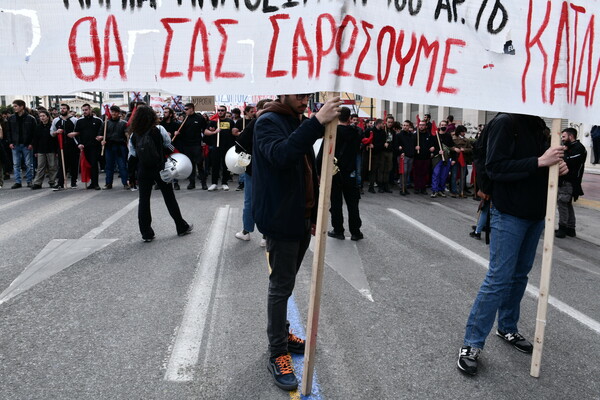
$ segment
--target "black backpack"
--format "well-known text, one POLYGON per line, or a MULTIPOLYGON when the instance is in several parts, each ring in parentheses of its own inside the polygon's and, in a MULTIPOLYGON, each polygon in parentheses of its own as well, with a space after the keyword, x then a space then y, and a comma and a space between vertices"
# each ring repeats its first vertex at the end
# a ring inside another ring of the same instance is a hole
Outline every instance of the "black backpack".
POLYGON ((160 134, 157 128, 153 128, 143 135, 136 135, 135 142, 136 140, 135 147, 137 157, 141 166, 148 169, 162 169, 164 166, 164 159, 162 149, 162 147, 157 147, 155 136, 160 134))

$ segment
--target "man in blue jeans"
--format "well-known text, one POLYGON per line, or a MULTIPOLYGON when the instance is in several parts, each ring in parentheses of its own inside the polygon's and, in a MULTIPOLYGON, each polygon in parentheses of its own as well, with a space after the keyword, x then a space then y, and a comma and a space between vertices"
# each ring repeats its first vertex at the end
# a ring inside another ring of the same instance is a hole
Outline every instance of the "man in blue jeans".
POLYGON ((559 163, 560 175, 567 174, 567 167, 563 160, 564 146, 547 148, 547 129, 542 119, 538 117, 516 114, 500 114, 489 123, 485 167, 487 174, 492 182, 491 233, 489 269, 478 293, 468 318, 463 345, 460 350, 457 364, 460 370, 469 375, 477 374, 478 359, 498 314, 497 335, 521 352, 532 353, 534 346, 519 333, 517 325, 520 313, 520 304, 527 285, 528 276, 534 261, 538 242, 544 226, 548 179, 548 167, 559 163))
POLYGON ((12 154, 15 182, 10 189, 22 188, 21 164, 24 158, 26 168, 26 175, 27 187, 31 187, 33 178, 34 179, 32 143, 35 129, 37 125, 37 121, 32 115, 27 112, 26 105, 23 100, 14 100, 13 104, 14 114, 7 120, 7 137, 12 154))

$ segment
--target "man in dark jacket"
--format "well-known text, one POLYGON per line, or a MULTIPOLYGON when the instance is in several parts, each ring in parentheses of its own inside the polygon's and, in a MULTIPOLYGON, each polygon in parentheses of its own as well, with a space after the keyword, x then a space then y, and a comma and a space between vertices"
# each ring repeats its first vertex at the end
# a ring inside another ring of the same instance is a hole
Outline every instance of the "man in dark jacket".
POLYGON ((70 106, 67 104, 60 104, 60 115, 53 120, 50 133, 54 137, 61 136, 63 144, 63 154, 59 157, 58 176, 57 186, 53 190, 60 190, 66 187, 62 164, 64 160, 66 173, 71 175, 71 183, 70 187, 74 189, 77 187, 77 179, 78 175, 80 151, 78 148, 78 142, 76 138, 75 127, 77 122, 77 118, 70 116, 70 106))
POLYGON ((128 183, 127 158, 128 154, 126 128, 126 122, 121 119, 121 111, 118 106, 114 105, 110 107, 110 118, 106 122, 106 140, 101 141, 105 149, 105 155, 106 165, 105 169, 106 175, 106 179, 104 189, 112 189, 115 161, 119 169, 119 173, 125 191, 129 189, 128 183))
POLYGON ((413 167, 413 161, 415 153, 416 141, 416 135, 414 131, 414 126, 410 120, 405 120, 402 124, 402 129, 396 137, 396 146, 400 154, 400 158, 399 162, 404 162, 404 177, 400 179, 404 182, 400 192, 401 195, 406 195, 410 193, 406 189, 412 185, 411 174, 413 167))
POLYGON ((78 147, 84 154, 91 167, 90 175, 91 177, 91 182, 87 189, 98 190, 102 189, 98 186, 99 162, 101 143, 103 139, 102 120, 94 115, 89 104, 84 104, 82 107, 83 116, 77 120, 74 133, 79 143, 78 147))
POLYGON ((557 203, 559 214, 559 228, 555 233, 556 238, 565 238, 566 236, 575 237, 576 233, 575 229, 576 225, 576 220, 572 202, 577 200, 579 196, 584 195, 581 185, 584 169, 585 162, 587 158, 587 151, 577 138, 577 131, 573 128, 567 128, 563 130, 561 135, 563 143, 566 147, 564 159, 567 165, 569 171, 567 175, 562 176, 559 180, 558 195, 557 203))
POLYGON ((32 187, 32 181, 34 177, 32 143, 37 122, 35 118, 27 112, 24 100, 15 100, 13 103, 14 114, 8 119, 7 128, 7 138, 9 142, 10 149, 12 150, 13 166, 15 178, 15 182, 11 188, 14 189, 22 187, 21 165, 24 157, 26 168, 26 178, 28 187, 32 187))
MULTIPOLYGON (((195 189, 196 172, 198 164, 202 163, 204 159, 202 153, 202 134, 206 127, 206 120, 195 112, 195 107, 193 103, 187 103, 184 108, 186 115, 184 122, 175 133, 173 140, 175 147, 189 158, 192 163, 192 172, 189 178, 188 190, 195 189)), ((206 177, 202 170, 201 180, 203 189, 206 189, 206 177)))
POLYGON ((415 194, 427 194, 426 188, 428 176, 430 175, 431 167, 431 161, 434 155, 435 149, 435 139, 431 134, 431 130, 428 126, 426 120, 421 120, 418 125, 418 129, 417 133, 413 168, 414 170, 414 184, 415 194))
POLYGON ((591 130, 593 156, 593 159, 592 164, 596 165, 596 164, 600 163, 600 126, 596 125, 594 125, 591 130))
POLYGON ((489 123, 485 169, 492 182, 491 195, 493 202, 491 209, 491 235, 489 268, 469 315, 463 345, 459 351, 458 368, 465 373, 474 376, 477 372, 478 358, 497 315, 498 323, 496 335, 520 351, 531 354, 534 346, 519 333, 517 326, 520 312, 520 304, 527 285, 527 276, 532 267, 541 233, 544 228, 548 181, 548 167, 558 163, 561 176, 568 171, 563 159, 564 145, 548 148, 544 121, 538 117, 515 114, 500 114, 489 123))
POLYGON ((324 134, 324 125, 336 118, 341 104, 339 97, 327 101, 313 117, 303 121, 303 114, 307 107, 310 94, 279 95, 278 100, 268 103, 256 122, 254 133, 252 187, 252 206, 254 218, 259 231, 266 235, 266 248, 270 273, 268 296, 268 324, 267 328, 270 355, 267 368, 273 375, 276 385, 285 390, 295 390, 298 384, 292 368, 289 352, 304 353, 304 341, 289 332, 287 321, 287 302, 294 288, 296 275, 309 244, 312 224, 315 220, 318 201, 317 172, 315 168, 313 146, 314 142, 324 134))

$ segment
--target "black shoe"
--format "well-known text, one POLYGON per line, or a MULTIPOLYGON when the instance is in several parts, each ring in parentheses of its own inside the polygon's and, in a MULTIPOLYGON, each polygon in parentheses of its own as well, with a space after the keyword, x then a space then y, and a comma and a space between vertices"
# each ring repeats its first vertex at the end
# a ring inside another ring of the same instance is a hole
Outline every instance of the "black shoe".
POLYGON ((244 189, 244 183, 241 183, 241 185, 240 183, 236 189, 236 191, 243 191, 244 189))
POLYGON ((31 182, 27 182, 27 187, 30 188, 33 186, 31 182))
POLYGON ((51 189, 54 191, 60 191, 64 189, 62 186, 58 186, 58 185, 54 187, 51 189))
POLYGON ((187 187, 188 190, 192 190, 195 189, 196 185, 195 187, 195 183, 190 183, 187 187))
POLYGON ((22 188, 22 184, 20 183, 14 183, 11 187, 11 189, 15 189, 22 188))
POLYGON ((428 193, 426 189, 422 189, 421 192, 421 194, 427 195, 428 193))
POLYGON ((193 224, 189 224, 187 229, 184 231, 180 233, 178 233, 178 236, 184 236, 191 233, 193 229, 193 224))
POLYGON ((519 333, 507 333, 497 330, 496 335, 500 337, 504 340, 512 345, 518 350, 524 353, 531 354, 533 351, 533 345, 528 341, 519 333))
POLYGON ((292 353, 299 354, 304 354, 305 352, 305 340, 302 339, 298 337, 291 332, 289 332, 288 335, 288 351, 292 353))
POLYGON ((402 196, 406 196, 408 192, 405 192, 401 190, 399 194, 402 196))
POLYGON ((38 184, 35 184, 31 186, 32 191, 33 190, 37 190, 42 188, 42 186, 38 184))
POLYGON ((457 365, 460 371, 464 373, 472 376, 477 374, 478 360, 481 350, 479 349, 468 346, 462 346, 460 350, 457 365))
POLYGON ((481 240, 481 233, 478 233, 474 231, 473 231, 469 233, 470 237, 480 240, 481 240))
POLYGON ((371 193, 376 193, 373 186, 369 186, 368 192, 371 193))
POLYGON ((561 228, 557 229, 559 230, 555 230, 555 237, 558 238, 565 238, 567 236, 565 231, 561 228))
POLYGON ((208 188, 208 187, 205 182, 204 184, 203 182, 202 186, 202 190, 207 190, 208 188))
POLYGON ((345 237, 343 233, 338 233, 334 230, 331 230, 327 232, 327 234, 328 236, 336 239, 345 240, 345 237))
POLYGON ((154 234, 153 236, 145 238, 142 238, 143 242, 148 243, 153 241, 155 237, 154 234))
POLYGON ((87 189, 90 190, 101 190, 101 188, 100 187, 96 185, 97 186, 88 186, 87 189))
POLYGON ((109 190, 113 188, 112 184, 107 184, 101 189, 105 190, 109 190))
POLYGON ((276 385, 283 390, 291 391, 296 390, 298 386, 298 382, 294 373, 291 357, 289 354, 281 354, 281 355, 270 357, 267 366, 269 371, 273 376, 276 385))
POLYGON ((414 194, 421 194, 421 191, 420 190, 416 190, 415 189, 414 194))
POLYGON ((173 185, 173 189, 176 190, 180 190, 180 187, 178 183, 174 183, 173 185))
POLYGON ((570 237, 576 237, 576 233, 575 228, 566 228, 565 231, 566 235, 570 237))
POLYGON ((359 233, 353 234, 351 236, 351 240, 354 241, 362 240, 364 238, 364 234, 363 236, 362 232, 357 232, 359 233))
POLYGON ((380 193, 384 193, 384 190, 382 186, 379 186, 377 192, 380 193))

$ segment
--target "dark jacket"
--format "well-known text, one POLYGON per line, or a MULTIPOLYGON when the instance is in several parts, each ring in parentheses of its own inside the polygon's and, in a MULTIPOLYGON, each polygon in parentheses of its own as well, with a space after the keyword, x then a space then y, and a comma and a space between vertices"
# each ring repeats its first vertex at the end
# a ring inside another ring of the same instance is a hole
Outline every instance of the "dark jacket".
POLYGON ((78 119, 74 129, 75 132, 79 132, 79 135, 76 137, 79 143, 87 147, 91 146, 94 147, 98 147, 102 144, 95 138, 98 136, 103 136, 102 124, 102 120, 94 116, 89 117, 82 117, 78 119))
MULTIPOLYGON (((430 130, 425 130, 427 131, 421 132, 417 131, 416 136, 417 134, 419 139, 418 144, 420 147, 420 151, 417 153, 415 149, 414 159, 419 160, 430 160, 433 156, 429 149, 432 147, 437 147, 437 142, 436 138, 431 135, 430 130)), ((415 135, 415 147, 417 144, 417 140, 415 135)))
POLYGON ((361 138, 358 128, 351 125, 338 125, 337 130, 335 154, 337 161, 337 167, 339 168, 340 172, 346 175, 350 174, 356 170, 356 157, 359 150, 361 138))
POLYGON ((373 148, 373 154, 377 154, 386 151, 392 151, 391 145, 386 149, 384 145, 387 141, 388 135, 384 129, 380 130, 376 128, 373 128, 373 139, 372 143, 374 147, 373 148))
POLYGON ((32 144, 33 146, 33 154, 47 154, 56 153, 58 148, 58 141, 56 137, 52 137, 50 134, 51 123, 49 121, 46 125, 40 123, 36 128, 32 144))
MULTIPOLYGON (((194 113, 188 117, 184 124, 178 127, 180 132, 177 138, 174 142, 175 145, 184 146, 201 146, 202 140, 202 135, 206 127, 206 120, 201 115, 194 113)), ((173 133, 167 130, 169 133, 173 133)))
MULTIPOLYGON (((219 133, 212 135, 204 135, 204 141, 207 145, 212 146, 217 146, 217 136, 219 136, 219 147, 226 151, 234 145, 235 138, 232 133, 232 129, 236 126, 232 119, 222 119, 218 121, 218 122, 220 125, 220 129, 219 133)), ((217 127, 217 122, 217 121, 208 121, 208 127, 217 127)))
POLYGON ((559 185, 565 182, 571 183, 573 190, 572 194, 575 199, 584 194, 581 185, 584 170, 585 162, 587 158, 587 152, 585 148, 578 139, 575 141, 568 144, 564 156, 565 161, 569 170, 567 174, 559 178, 559 185))
POLYGON ((126 131, 126 122, 122 120, 114 120, 110 119, 104 122, 107 124, 106 131, 106 140, 107 144, 118 145, 126 145, 127 140, 126 131))
MULTIPOLYGON (((296 116, 273 112, 263 112, 256 122, 254 133, 252 187, 252 206, 253 216, 259 231, 268 236, 281 240, 298 241, 305 236, 306 204, 307 193, 306 186, 306 175, 307 162, 312 171, 312 181, 314 196, 314 204, 311 210, 311 219, 315 222, 318 199, 317 173, 315 167, 313 145, 317 139, 323 136, 324 128, 315 117, 300 122, 296 116)), ((267 107, 264 111, 273 108, 267 107)))
POLYGON ((160 125, 162 125, 169 134, 172 139, 174 132, 178 130, 181 124, 177 119, 173 118, 171 118, 170 122, 165 121, 165 120, 161 121, 160 125))
POLYGON ((548 168, 538 168, 538 159, 548 148, 546 136, 544 132, 545 125, 542 118, 518 114, 501 114, 489 123, 486 157, 486 171, 493 184, 492 193, 492 201, 495 207, 501 212, 521 218, 533 220, 539 220, 545 217, 546 208, 548 177, 548 168))
POLYGON ((17 145, 21 144, 28 146, 32 144, 35 130, 37 123, 36 119, 31 115, 26 112, 21 116, 14 114, 9 117, 7 123, 7 134, 5 134, 9 144, 17 145))
POLYGON ((402 150, 399 150, 400 154, 404 154, 407 158, 413 158, 415 154, 416 139, 416 135, 417 134, 402 130, 396 137, 397 141, 396 144, 396 148, 402 147, 402 150))

